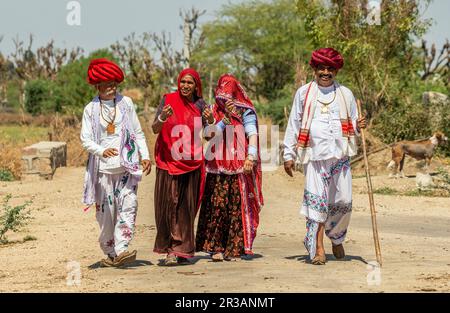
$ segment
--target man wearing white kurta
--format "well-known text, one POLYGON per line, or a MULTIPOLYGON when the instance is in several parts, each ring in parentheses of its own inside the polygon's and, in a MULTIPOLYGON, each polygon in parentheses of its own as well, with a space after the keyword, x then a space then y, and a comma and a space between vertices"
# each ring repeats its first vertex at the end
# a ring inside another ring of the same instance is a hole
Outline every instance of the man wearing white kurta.
POLYGON ((352 208, 352 182, 349 157, 356 155, 357 148, 355 134, 359 135, 359 128, 365 128, 365 118, 358 119, 357 105, 354 96, 350 90, 334 81, 334 77, 343 65, 342 56, 335 50, 331 48, 323 48, 313 52, 310 64, 314 68, 316 80, 303 86, 296 93, 288 123, 284 143, 284 151, 285 171, 291 176, 297 156, 304 167, 305 179, 304 197, 300 212, 307 220, 307 232, 304 242, 313 264, 322 265, 326 262, 323 240, 324 233, 331 239, 333 247, 333 253, 337 259, 342 259, 345 255, 342 243, 347 232, 352 208))
POLYGON ((96 209, 96 218, 100 226, 100 234, 99 238, 100 246, 107 258, 100 261, 102 266, 119 266, 132 262, 136 259, 136 251, 129 252, 128 247, 134 233, 137 208, 137 188, 143 172, 139 167, 139 155, 141 159, 144 172, 148 175, 151 170, 151 164, 144 134, 141 128, 132 100, 117 93, 117 86, 123 79, 123 73, 117 65, 107 59, 98 59, 91 62, 88 72, 88 81, 96 87, 99 93, 84 109, 81 133, 80 137, 84 148, 89 152, 89 160, 85 178, 85 188, 82 202, 89 206, 95 203, 96 209))

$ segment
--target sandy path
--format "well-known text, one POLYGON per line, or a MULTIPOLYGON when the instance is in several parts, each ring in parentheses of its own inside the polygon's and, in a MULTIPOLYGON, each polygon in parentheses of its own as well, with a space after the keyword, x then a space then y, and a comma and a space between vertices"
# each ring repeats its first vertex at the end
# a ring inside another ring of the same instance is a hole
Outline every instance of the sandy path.
MULTIPOLYGON (((103 256, 97 242, 98 230, 93 211, 83 213, 79 200, 82 187, 83 168, 64 168, 58 170, 53 181, 0 183, 0 198, 9 193, 13 194, 15 203, 22 202, 34 195, 33 214, 35 218, 22 233, 9 235, 9 240, 19 240, 28 235, 36 236, 38 240, 0 246, 0 291, 56 292, 61 291, 77 292, 108 291, 159 292, 322 292, 346 291, 351 292, 450 291, 450 199, 375 195, 384 264, 381 274, 381 286, 368 286, 367 281, 368 270, 366 262, 375 260, 369 210, 364 177, 354 179, 354 210, 349 232, 345 245, 348 256, 345 261, 334 261, 331 252, 331 244, 327 243, 330 261, 324 266, 315 266, 305 263, 306 252, 302 244, 305 228, 304 220, 297 214, 303 191, 303 176, 298 174, 292 179, 284 175, 281 170, 264 173, 264 192, 266 204, 262 212, 260 228, 254 247, 256 258, 248 261, 213 263, 203 254, 198 254, 193 265, 168 268, 157 266, 160 256, 152 252, 155 235, 153 204, 154 173, 145 178, 139 189, 140 210, 138 214, 136 235, 131 247, 138 250, 138 262, 127 269, 97 268, 96 263, 103 256), (76 261, 81 264, 82 280, 80 286, 70 287, 66 285, 66 266, 68 261, 76 261)), ((374 187, 395 186, 399 184, 414 185, 413 179, 387 180, 385 176, 373 177, 374 187)))

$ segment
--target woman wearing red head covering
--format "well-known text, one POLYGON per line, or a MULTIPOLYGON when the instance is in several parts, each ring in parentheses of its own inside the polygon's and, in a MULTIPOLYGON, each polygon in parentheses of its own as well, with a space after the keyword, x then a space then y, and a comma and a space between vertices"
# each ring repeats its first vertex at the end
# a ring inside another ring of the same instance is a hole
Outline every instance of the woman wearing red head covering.
POLYGON ((154 134, 158 134, 155 148, 156 172, 155 195, 154 199, 157 234, 154 248, 154 252, 167 254, 164 265, 174 265, 187 262, 187 258, 193 257, 195 252, 194 237, 194 221, 199 207, 203 189, 205 175, 203 149, 201 136, 204 125, 215 123, 211 112, 202 98, 201 80, 199 75, 194 69, 185 69, 178 76, 178 90, 163 97, 152 126, 154 134))
POLYGON ((251 101, 235 77, 229 74, 220 77, 215 93, 216 103, 213 110, 215 119, 219 121, 215 131, 220 132, 221 136, 213 137, 208 148, 206 157, 207 161, 206 169, 208 174, 205 186, 205 191, 197 229, 196 250, 212 254, 213 261, 220 261, 232 259, 248 254, 253 254, 252 248, 259 222, 259 213, 263 204, 261 163, 259 150, 258 127, 256 111, 251 101))

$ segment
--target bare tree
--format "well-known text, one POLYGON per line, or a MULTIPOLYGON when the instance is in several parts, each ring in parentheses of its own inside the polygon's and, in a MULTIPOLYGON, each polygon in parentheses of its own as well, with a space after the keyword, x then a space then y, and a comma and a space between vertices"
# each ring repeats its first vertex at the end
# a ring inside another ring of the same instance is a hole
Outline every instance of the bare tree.
POLYGON ((11 55, 14 70, 19 80, 19 86, 21 95, 19 100, 22 112, 25 112, 25 88, 28 81, 40 78, 54 80, 57 74, 62 67, 64 65, 77 59, 82 54, 82 49, 78 47, 71 50, 69 53, 67 49, 58 49, 54 47, 53 39, 45 46, 38 48, 35 53, 32 49, 33 41, 33 35, 30 34, 28 43, 25 47, 25 43, 17 37, 13 41, 15 46, 15 50, 11 55))
POLYGON ((431 48, 427 48, 427 42, 424 40, 422 40, 423 61, 422 62, 423 69, 423 73, 421 77, 423 81, 424 80, 431 76, 437 74, 447 80, 447 84, 449 83, 449 79, 450 57, 449 50, 450 52, 450 44, 447 38, 447 40, 438 54, 435 52, 437 52, 435 43, 432 44, 431 48))
POLYGON ((151 40, 149 36, 145 34, 138 38, 136 36, 134 32, 123 40, 124 44, 117 42, 110 47, 120 60, 125 69, 129 74, 129 76, 134 84, 143 90, 144 94, 144 117, 148 120, 149 103, 154 101, 156 97, 159 98, 159 91, 155 90, 156 76, 158 72, 158 68, 150 52, 150 44, 151 40))
MULTIPOLYGON (((14 64, 6 57, 0 52, 0 85, 2 96, 1 105, 4 106, 8 103, 7 90, 8 82, 13 78, 14 74, 14 64)), ((0 43, 3 39, 3 36, 0 36, 0 43)))
POLYGON ((72 49, 70 52, 66 49, 59 49, 54 47, 54 41, 52 40, 45 46, 41 47, 37 49, 37 60, 39 67, 40 76, 49 79, 54 80, 61 67, 66 64, 74 61, 82 54, 83 50, 79 47, 72 49))
POLYGON ((190 63, 191 54, 195 44, 194 34, 198 28, 198 21, 200 17, 206 13, 206 10, 201 11, 192 7, 190 11, 184 11, 180 10, 180 16, 183 20, 183 24, 182 28, 184 36, 183 57, 185 65, 189 67, 190 63))
POLYGON ((15 51, 11 55, 14 66, 15 72, 19 79, 20 96, 19 101, 21 107, 22 115, 25 111, 25 90, 26 82, 33 79, 38 78, 40 70, 36 55, 32 50, 33 39, 33 35, 30 34, 28 43, 27 47, 24 46, 24 42, 20 40, 18 36, 13 40, 15 47, 15 51))
POLYGON ((180 71, 182 67, 182 54, 174 49, 171 39, 171 35, 164 32, 160 35, 154 34, 146 34, 152 41, 160 58, 160 66, 166 81, 170 86, 175 86, 175 79, 180 71))

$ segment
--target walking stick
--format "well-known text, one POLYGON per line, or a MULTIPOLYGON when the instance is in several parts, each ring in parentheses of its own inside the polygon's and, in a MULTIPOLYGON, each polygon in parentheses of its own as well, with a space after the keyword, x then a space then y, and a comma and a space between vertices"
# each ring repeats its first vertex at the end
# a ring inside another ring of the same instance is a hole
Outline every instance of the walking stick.
MULTIPOLYGON (((363 151, 364 160, 366 176, 367 183, 368 189, 369 201, 371 213, 372 228, 373 232, 373 236, 375 247, 376 259, 381 268, 382 262, 380 245, 379 241, 377 223, 376 218, 376 214, 374 201, 372 185, 369 166, 366 147, 365 130, 361 128, 360 132, 361 132, 363 151)), ((359 99, 357 101, 359 115, 360 119, 362 116, 361 103, 359 99)))

